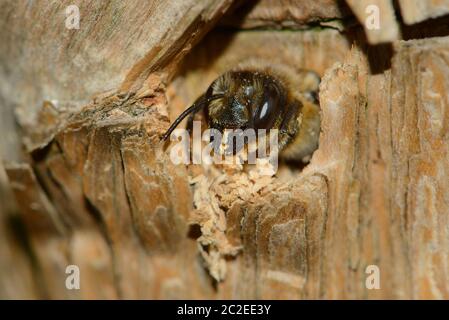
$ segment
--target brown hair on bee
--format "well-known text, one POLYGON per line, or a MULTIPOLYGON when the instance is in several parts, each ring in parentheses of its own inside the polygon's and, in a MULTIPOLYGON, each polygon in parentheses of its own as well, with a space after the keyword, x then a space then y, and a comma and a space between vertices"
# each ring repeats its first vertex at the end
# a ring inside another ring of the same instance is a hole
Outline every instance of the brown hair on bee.
POLYGON ((194 115, 200 111, 204 111, 204 116, 209 128, 218 129, 221 133, 226 129, 267 129, 279 129, 279 140, 280 156, 289 160, 302 160, 306 161, 313 152, 317 148, 320 128, 320 111, 317 96, 320 79, 318 75, 311 71, 294 71, 290 68, 283 65, 271 65, 265 62, 256 61, 243 64, 221 75, 209 86, 205 93, 198 98, 193 105, 184 111, 173 123, 163 136, 164 141, 168 138, 172 132, 186 116, 189 116, 188 129, 192 124, 194 115))

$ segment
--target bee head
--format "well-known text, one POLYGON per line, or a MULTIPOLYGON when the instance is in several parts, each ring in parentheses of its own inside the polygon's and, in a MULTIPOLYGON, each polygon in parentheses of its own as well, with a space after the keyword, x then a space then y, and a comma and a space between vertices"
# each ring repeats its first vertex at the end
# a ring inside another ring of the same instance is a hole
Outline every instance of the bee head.
POLYGON ((209 127, 216 129, 222 132, 226 129, 268 129, 272 128, 276 121, 282 117, 286 98, 286 93, 282 84, 272 76, 258 72, 246 71, 232 71, 224 74, 214 81, 206 92, 206 96, 220 95, 220 98, 210 101, 206 111, 209 127))
POLYGON ((243 130, 250 129, 255 129, 256 133, 258 129, 271 129, 276 123, 278 127, 282 121, 286 108, 287 93, 285 88, 279 80, 268 74, 256 71, 231 71, 225 73, 214 81, 209 87, 207 91, 190 107, 183 112, 172 124, 162 137, 164 141, 186 116, 194 114, 201 110, 205 110, 205 112, 209 128, 218 130, 222 133, 227 129, 239 129, 243 130))

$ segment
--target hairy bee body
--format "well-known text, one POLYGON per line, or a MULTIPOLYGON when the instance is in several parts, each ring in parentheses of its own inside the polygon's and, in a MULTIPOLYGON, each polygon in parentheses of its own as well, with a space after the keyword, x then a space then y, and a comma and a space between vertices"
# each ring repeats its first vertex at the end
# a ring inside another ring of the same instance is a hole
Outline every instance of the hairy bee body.
POLYGON ((224 73, 211 84, 205 93, 198 98, 195 103, 178 118, 164 135, 165 140, 183 118, 189 115, 188 128, 191 124, 195 114, 202 110, 208 127, 222 132, 226 129, 278 129, 280 156, 285 159, 292 160, 306 161, 318 145, 320 126, 320 112, 317 95, 320 78, 316 73, 309 71, 296 71, 283 65, 275 65, 259 61, 250 61, 224 73))

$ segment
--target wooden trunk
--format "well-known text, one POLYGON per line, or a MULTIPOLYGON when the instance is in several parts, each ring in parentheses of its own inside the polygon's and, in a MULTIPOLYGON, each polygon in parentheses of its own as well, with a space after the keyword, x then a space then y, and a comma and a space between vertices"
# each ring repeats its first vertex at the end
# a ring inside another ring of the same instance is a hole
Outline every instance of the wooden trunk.
POLYGON ((105 299, 449 299, 449 40, 449 1, 394 1, 266 0, 245 2, 228 0, 138 1, 88 1, 31 2, 7 0, 0 5, 0 131, 1 135, 0 196, 0 298, 105 299), (282 164, 276 177, 264 177, 199 165, 174 165, 160 141, 161 135, 184 108, 192 103, 217 76, 240 62, 253 57, 315 71, 323 77, 320 87, 321 129, 319 148, 304 169, 282 164), (68 265, 80 268, 80 289, 71 290, 66 287, 68 265), (367 28, 367 6, 375 4, 380 12, 380 29, 367 28), (80 17, 79 30, 66 27, 69 5, 78 5, 80 17), (371 288, 367 283, 374 267, 378 271, 380 288, 371 288))

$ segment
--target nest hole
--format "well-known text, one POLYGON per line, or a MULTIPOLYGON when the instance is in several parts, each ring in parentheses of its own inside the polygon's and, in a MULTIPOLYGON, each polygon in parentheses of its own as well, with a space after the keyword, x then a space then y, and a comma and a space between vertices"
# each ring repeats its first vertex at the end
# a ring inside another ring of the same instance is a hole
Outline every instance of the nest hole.
MULTIPOLYGON (((292 70, 308 70, 316 72, 321 78, 329 68, 337 62, 343 61, 350 49, 353 41, 348 35, 331 28, 312 28, 308 30, 248 30, 218 26, 209 32, 202 41, 198 43, 184 59, 176 75, 167 90, 169 102, 169 111, 171 123, 175 120, 179 114, 192 104, 200 95, 204 93, 212 82, 223 73, 246 61, 257 59, 287 66, 292 70)), ((278 176, 285 176, 289 179, 299 174, 309 163, 299 161, 279 159, 279 169, 283 172, 278 176)), ((186 121, 180 124, 181 129, 186 127, 186 121)))

